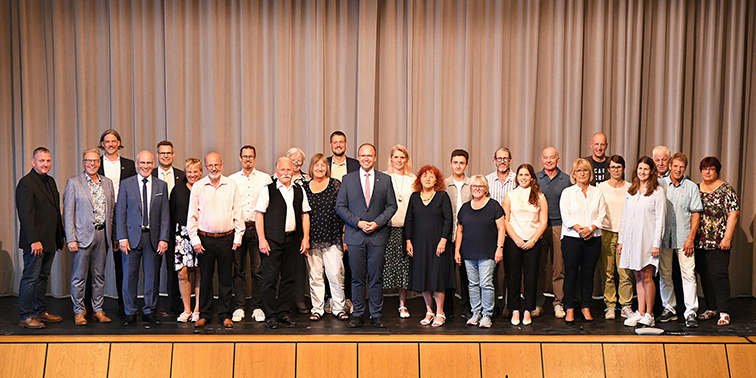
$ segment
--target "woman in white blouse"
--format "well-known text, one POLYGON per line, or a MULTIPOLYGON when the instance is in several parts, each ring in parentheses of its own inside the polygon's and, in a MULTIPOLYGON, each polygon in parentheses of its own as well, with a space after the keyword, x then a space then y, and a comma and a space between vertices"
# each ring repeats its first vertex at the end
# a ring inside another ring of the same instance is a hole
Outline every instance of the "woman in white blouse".
POLYGON ((548 220, 548 205, 537 181, 533 167, 529 164, 523 164, 518 167, 516 179, 518 187, 507 193, 502 202, 502 206, 505 213, 505 225, 508 237, 505 241, 505 269, 507 277, 508 300, 506 305, 511 312, 511 323, 518 326, 520 322, 520 289, 522 281, 524 289, 524 310, 522 322, 525 326, 531 324, 531 312, 535 310, 536 305, 538 272, 541 249, 541 238, 547 226, 548 220))
POLYGON ((618 238, 617 252, 620 256, 619 268, 632 270, 635 276, 638 305, 638 310, 623 323, 627 326, 635 326, 639 323, 645 326, 655 326, 653 313, 655 286, 653 278, 658 267, 659 254, 664 228, 666 201, 666 197, 658 182, 658 171, 651 157, 643 156, 639 160, 633 173, 630 187, 624 205, 618 238))
POLYGON ((400 318, 408 318, 410 314, 407 309, 406 304, 407 289, 409 282, 410 259, 405 248, 404 223, 409 199, 413 192, 413 184, 415 180, 415 176, 412 172, 410 156, 408 151, 403 145, 396 145, 391 149, 389 157, 389 169, 385 172, 391 176, 398 209, 389 222, 389 238, 386 249, 383 278, 383 289, 390 289, 397 288, 399 295, 399 312, 400 318))
POLYGON ((564 287, 564 302, 566 309, 565 323, 574 325, 574 311, 575 293, 579 275, 581 286, 581 311, 584 319, 590 322, 594 320, 590 312, 590 302, 592 298, 594 275, 595 270, 601 250, 601 226, 607 212, 602 192, 590 183, 593 179, 593 170, 591 164, 588 160, 580 158, 574 162, 570 171, 570 178, 573 185, 563 190, 560 199, 560 209, 562 222, 561 241, 561 247, 565 270, 564 287))

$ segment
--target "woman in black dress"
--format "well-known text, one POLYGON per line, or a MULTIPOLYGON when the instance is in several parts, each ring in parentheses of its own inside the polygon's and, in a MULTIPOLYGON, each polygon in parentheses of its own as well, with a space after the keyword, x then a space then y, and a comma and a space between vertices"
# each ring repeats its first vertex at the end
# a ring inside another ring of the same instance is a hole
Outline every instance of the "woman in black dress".
POLYGON ((450 198, 445 190, 444 179, 440 171, 435 166, 425 165, 418 173, 414 185, 415 192, 410 197, 404 226, 407 239, 406 246, 408 254, 412 257, 410 272, 409 290, 423 293, 427 312, 420 324, 425 325, 431 324, 435 327, 442 326, 446 319, 444 312, 445 289, 455 289, 454 249, 450 242, 453 222, 453 216, 450 198), (435 298, 436 313, 432 312, 435 298))
POLYGON ((198 265, 197 257, 190 242, 187 228, 188 208, 190 200, 191 188, 201 177, 203 172, 202 163, 197 158, 188 158, 185 163, 186 183, 175 186, 170 195, 170 217, 175 229, 175 256, 174 267, 178 274, 180 291, 184 310, 177 319, 178 322, 199 321, 199 300, 196 301, 193 313, 190 306, 192 287, 195 293, 195 298, 199 298, 200 271, 198 265), (194 277, 194 287, 190 281, 190 275, 194 277))

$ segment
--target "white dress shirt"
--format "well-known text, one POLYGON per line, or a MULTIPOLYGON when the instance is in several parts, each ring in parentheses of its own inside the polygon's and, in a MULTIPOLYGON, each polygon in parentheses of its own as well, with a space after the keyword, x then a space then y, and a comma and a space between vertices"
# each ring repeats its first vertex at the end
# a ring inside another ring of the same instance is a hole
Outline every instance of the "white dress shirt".
POLYGON ((251 222, 255 221, 255 208, 260 193, 266 185, 269 185, 272 181, 271 176, 266 173, 265 173, 255 169, 248 175, 244 174, 243 170, 230 175, 229 178, 235 181, 239 189, 242 206, 242 216, 245 222, 251 222))
POLYGON ((175 185, 175 177, 172 165, 168 170, 164 170, 162 167, 158 167, 158 178, 167 183, 168 188, 169 197, 175 185))
POLYGON ((365 189, 365 179, 367 174, 370 174, 369 183, 370 181, 370 188, 369 188, 371 203, 372 201, 374 188, 375 186, 375 169, 371 169, 369 172, 365 172, 363 168, 360 168, 359 173, 360 171, 360 182, 362 190, 363 195, 364 197, 365 189))
POLYGON ((581 188, 577 185, 573 185, 564 189, 561 195, 559 204, 562 222, 561 238, 565 237, 582 238, 578 232, 571 227, 578 225, 585 227, 594 226, 593 237, 600 237, 602 224, 606 215, 606 205, 601 190, 594 186, 588 185, 584 196, 581 188))

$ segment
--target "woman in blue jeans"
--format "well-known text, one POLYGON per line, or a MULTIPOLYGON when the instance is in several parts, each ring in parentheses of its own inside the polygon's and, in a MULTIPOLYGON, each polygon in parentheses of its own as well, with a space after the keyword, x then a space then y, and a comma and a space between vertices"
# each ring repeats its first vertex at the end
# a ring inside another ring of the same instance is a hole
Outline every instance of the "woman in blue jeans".
POLYGON ((490 199, 487 179, 481 175, 472 176, 471 185, 472 200, 462 205, 458 213, 458 227, 456 232, 455 255, 455 261, 459 265, 464 261, 469 283, 469 294, 473 315, 466 324, 473 326, 479 325, 483 329, 491 326, 495 299, 493 278, 493 274, 497 264, 503 259, 503 247, 505 236, 504 212, 498 202, 490 199))

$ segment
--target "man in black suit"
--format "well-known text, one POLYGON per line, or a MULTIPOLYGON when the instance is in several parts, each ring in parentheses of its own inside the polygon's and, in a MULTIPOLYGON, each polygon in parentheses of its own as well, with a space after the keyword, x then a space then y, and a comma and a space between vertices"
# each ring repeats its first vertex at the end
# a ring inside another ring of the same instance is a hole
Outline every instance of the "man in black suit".
MULTIPOLYGON (((113 183, 115 197, 117 202, 119 190, 120 182, 128 178, 136 175, 136 169, 134 161, 123 157, 119 155, 118 151, 123 148, 120 135, 116 130, 108 129, 101 134, 99 148, 104 151, 98 173, 110 179, 113 183)), ((120 255, 118 242, 115 238, 115 233, 112 233, 113 252, 114 265, 116 277, 116 284, 119 308, 119 313, 124 314, 124 304, 122 292, 123 280, 123 273, 122 260, 120 255)), ((91 285, 88 279, 85 303, 90 303, 91 293, 91 285)))
POLYGON ((362 326, 366 303, 365 302, 366 286, 369 290, 371 323, 376 327, 382 328, 387 327, 382 320, 383 290, 382 285, 386 246, 388 239, 388 223, 398 208, 390 175, 375 170, 376 152, 374 145, 367 143, 360 146, 358 153, 361 170, 344 175, 335 206, 337 214, 345 221, 344 243, 348 246, 350 263, 353 274, 351 282, 352 289, 353 317, 349 325, 352 329, 362 326))
POLYGON ((31 163, 33 169, 20 180, 16 188, 16 204, 20 226, 19 248, 23 250, 24 267, 19 289, 20 327, 38 329, 46 327, 42 322, 60 322, 63 317, 46 313, 45 297, 49 277, 55 253, 62 249, 64 235, 60 204, 60 195, 54 179, 48 173, 51 167, 51 153, 46 147, 39 147, 34 150, 31 163))
MULTIPOLYGON (((327 158, 331 171, 331 177, 338 180, 342 180, 343 176, 349 173, 356 171, 360 169, 360 163, 355 159, 349 157, 345 155, 347 144, 346 136, 342 131, 336 130, 330 136, 330 145, 333 155, 327 158)), ((350 268, 348 251, 344 250, 343 256, 344 274, 344 280, 345 284, 344 293, 347 300, 347 311, 351 313, 352 304, 349 298, 351 298, 351 268, 350 268)), ((329 297, 326 307, 326 311, 330 312, 330 288, 326 285, 327 296, 329 297)))
MULTIPOLYGON (((164 140, 157 144, 158 169, 152 169, 152 176, 158 178, 167 183, 169 196, 175 186, 185 184, 186 180, 184 171, 172 166, 175 155, 172 142, 164 140)), ((170 304, 169 313, 178 316, 183 312, 183 305, 178 285, 178 277, 177 272, 174 268, 175 252, 175 229, 170 227, 169 233, 168 248, 165 254, 165 263, 167 275, 167 292, 170 304)), ((162 263, 162 256, 158 266, 158 271, 160 271, 162 263)), ((171 225, 176 224, 176 220, 171 219, 171 225)))

